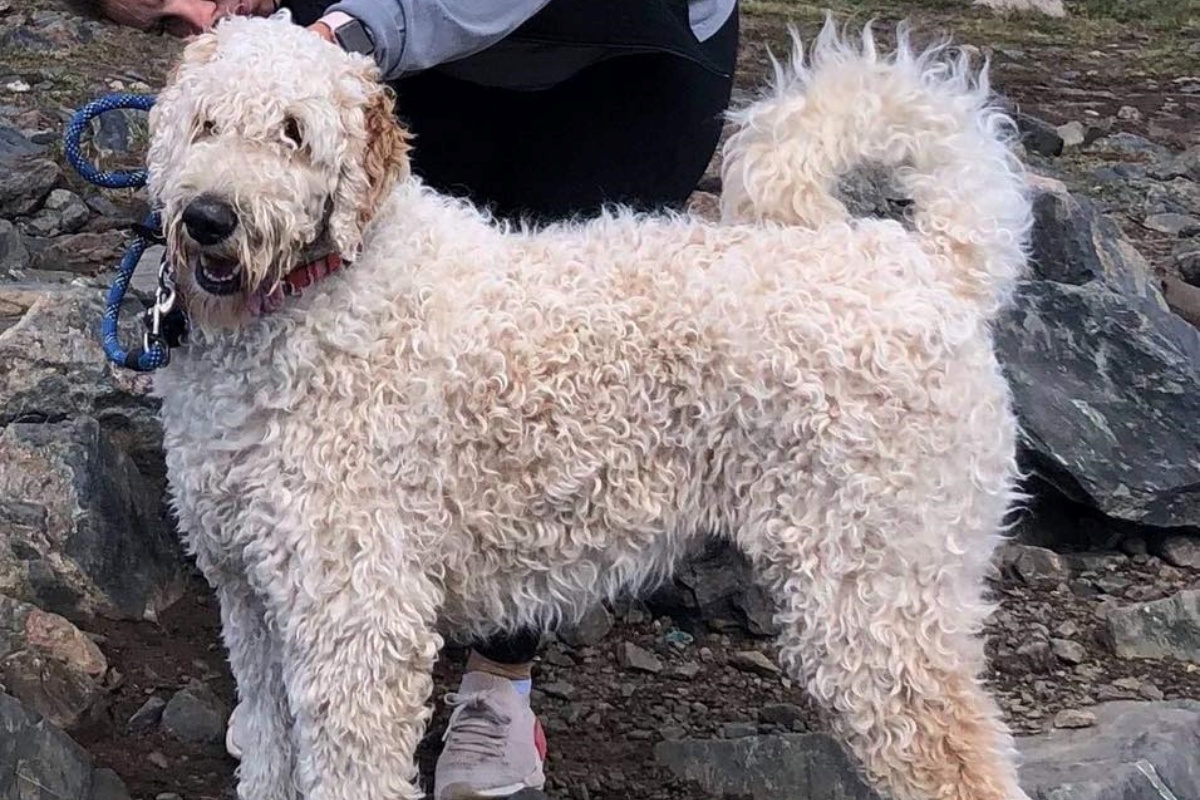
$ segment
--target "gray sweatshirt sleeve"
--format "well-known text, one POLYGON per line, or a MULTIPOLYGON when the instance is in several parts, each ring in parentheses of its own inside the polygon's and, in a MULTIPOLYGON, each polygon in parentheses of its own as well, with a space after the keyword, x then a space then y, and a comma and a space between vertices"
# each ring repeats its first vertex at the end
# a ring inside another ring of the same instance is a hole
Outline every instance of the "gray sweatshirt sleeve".
POLYGON ((374 56, 386 80, 395 79, 406 73, 421 70, 476 53, 501 40, 540 10, 550 0, 383 0, 342 0, 328 8, 326 13, 339 11, 359 19, 371 32, 376 50, 374 56))

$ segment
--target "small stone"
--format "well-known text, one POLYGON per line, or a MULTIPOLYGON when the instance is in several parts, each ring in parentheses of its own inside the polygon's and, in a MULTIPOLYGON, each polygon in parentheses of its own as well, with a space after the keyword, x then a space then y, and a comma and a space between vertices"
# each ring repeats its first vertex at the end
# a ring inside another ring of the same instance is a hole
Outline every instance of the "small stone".
POLYGON ((1175 213, 1162 213, 1148 215, 1141 224, 1148 229, 1169 235, 1183 238, 1200 235, 1200 218, 1185 214, 1175 213))
POLYGON ((792 730, 798 730, 797 724, 801 725, 801 729, 806 726, 804 710, 800 707, 790 703, 774 703, 765 705, 758 710, 758 722, 779 725, 792 730))
POLYGON ((85 202, 77 195, 67 190, 61 189, 53 189, 47 197, 44 203, 44 209, 57 213, 59 217, 59 226, 62 233, 77 233, 88 221, 90 212, 85 202))
POLYGON ((1065 663, 1072 665, 1077 665, 1087 660, 1087 653, 1085 648, 1078 643, 1070 640, 1062 639, 1051 639, 1051 647, 1055 656, 1065 663))
POLYGON ((1152 683, 1147 681, 1142 683, 1138 690, 1138 695, 1146 700, 1155 701, 1162 701, 1165 697, 1164 692, 1152 683))
POLYGON ((608 634, 611 630, 613 622, 612 617, 607 608, 601 604, 597 604, 588 610, 580 620, 573 625, 565 626, 558 632, 559 638, 568 645, 574 648, 593 646, 600 643, 608 634))
POLYGON ((618 652, 618 662, 622 667, 652 674, 658 674, 664 669, 661 659, 654 654, 630 642, 623 642, 618 652))
POLYGON ((1176 567, 1195 569, 1200 569, 1200 537, 1181 535, 1174 535, 1166 537, 1157 548, 1158 555, 1169 564, 1176 567))
POLYGON ((1200 662, 1200 590, 1185 590, 1164 599, 1109 610, 1107 621, 1109 633, 1116 656, 1123 658, 1176 658, 1187 661, 1200 662))
POLYGON ((162 716, 162 728, 179 740, 190 743, 219 742, 224 739, 229 711, 206 684, 194 682, 174 695, 164 708, 162 716))
POLYGON ((160 769, 165 770, 169 769, 170 763, 166 756, 160 752, 154 751, 147 756, 147 760, 152 764, 160 769))
POLYGON ((128 789, 123 781, 115 771, 107 768, 99 768, 93 771, 92 780, 92 788, 88 800, 130 800, 130 795, 128 789))
POLYGON ((684 739, 687 734, 686 729, 680 726, 669 726, 660 729, 659 733, 663 740, 668 741, 678 741, 684 739))
POLYGON ((7 273, 24 270, 30 266, 31 258, 20 231, 8 220, 0 219, 0 272, 7 273))
POLYGON ((777 665, 761 652, 754 650, 752 651, 741 651, 734 653, 730 660, 731 665, 741 670, 754 673, 764 677, 770 677, 779 675, 781 671, 777 665))
POLYGON ((1051 550, 1039 547, 1019 545, 1012 545, 1004 549, 1001 555, 1002 564, 1006 563, 1011 572, 1023 583, 1034 588, 1052 589, 1068 580, 1070 575, 1066 561, 1058 554, 1051 550))
POLYGON ((1073 622, 1069 620, 1064 622, 1055 628, 1055 632, 1059 638, 1066 639, 1071 639, 1079 635, 1080 631, 1079 627, 1073 622))
POLYGON ((1062 140, 1065 148, 1079 147, 1085 143, 1086 130, 1083 124, 1078 121, 1073 121, 1055 128, 1062 140))
POLYGON ((690 680, 695 677, 700 673, 701 669, 700 665, 694 662, 686 662, 677 666, 673 673, 678 677, 690 680))
POLYGON ((127 724, 127 728, 130 732, 139 733, 146 733, 156 728, 160 723, 167 701, 157 696, 152 696, 131 716, 127 724))
POLYGON ((1092 727, 1096 724, 1096 718, 1095 714, 1089 711, 1072 709, 1066 709, 1056 714, 1053 720, 1053 727, 1063 729, 1076 729, 1092 727))
POLYGON ((539 684, 539 688, 545 695, 555 698, 568 701, 573 699, 576 693, 575 687, 569 683, 561 682, 549 682, 551 683, 539 684))
POLYGON ((1039 155, 1053 157, 1061 155, 1064 147, 1063 139, 1050 124, 1026 114, 1016 114, 1016 121, 1020 132, 1021 142, 1028 151, 1039 155))
POLYGON ((1126 105, 1121 107, 1117 113, 1117 118, 1124 121, 1139 121, 1142 117, 1141 112, 1135 107, 1126 105))
POLYGON ((724 723, 721 728, 721 737, 725 739, 737 739, 755 736, 758 734, 758 727, 755 723, 745 722, 724 723))

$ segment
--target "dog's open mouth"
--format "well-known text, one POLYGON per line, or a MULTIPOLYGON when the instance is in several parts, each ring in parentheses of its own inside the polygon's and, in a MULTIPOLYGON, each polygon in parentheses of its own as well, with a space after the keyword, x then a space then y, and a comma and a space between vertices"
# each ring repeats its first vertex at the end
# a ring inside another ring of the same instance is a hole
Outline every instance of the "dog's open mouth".
POLYGON ((194 252, 190 258, 196 282, 205 291, 216 296, 227 296, 238 292, 242 287, 242 272, 239 264, 236 260, 219 257, 201 252, 194 252))

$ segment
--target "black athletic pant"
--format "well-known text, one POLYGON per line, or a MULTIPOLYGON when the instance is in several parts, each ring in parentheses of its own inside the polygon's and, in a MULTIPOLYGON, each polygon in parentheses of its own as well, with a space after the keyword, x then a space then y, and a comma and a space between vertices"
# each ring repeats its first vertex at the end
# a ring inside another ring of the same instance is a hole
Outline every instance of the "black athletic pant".
MULTIPOLYGON (((618 202, 644 210, 681 206, 691 194, 715 152, 732 87, 732 77, 722 77, 689 60, 666 54, 633 54, 595 63, 554 88, 536 91, 514 91, 481 86, 429 71, 395 82, 398 114, 414 135, 413 169, 425 182, 443 192, 466 196, 502 217, 545 221, 596 214, 605 203, 618 202)), ((476 652, 496 662, 511 664, 533 660, 541 634, 530 631, 475 645, 476 652)), ((738 24, 736 12, 720 31, 703 44, 716 61, 732 68, 737 56, 738 24)))

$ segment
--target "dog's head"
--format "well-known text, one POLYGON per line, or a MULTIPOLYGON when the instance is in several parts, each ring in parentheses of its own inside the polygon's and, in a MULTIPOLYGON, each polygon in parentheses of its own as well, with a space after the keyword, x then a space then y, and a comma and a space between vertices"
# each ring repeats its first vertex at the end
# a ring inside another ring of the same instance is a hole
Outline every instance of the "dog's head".
POLYGON ((369 59, 347 53, 284 18, 232 18, 190 42, 150 113, 149 188, 152 200, 160 209, 176 278, 192 319, 200 325, 234 325, 281 302, 281 280, 299 265, 332 251, 352 261, 361 244, 364 229, 395 183, 408 175, 407 136, 393 117, 393 97, 369 59))

